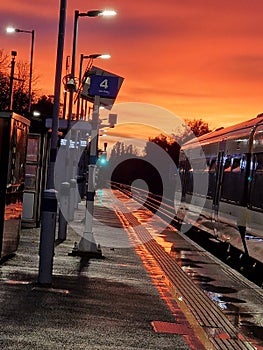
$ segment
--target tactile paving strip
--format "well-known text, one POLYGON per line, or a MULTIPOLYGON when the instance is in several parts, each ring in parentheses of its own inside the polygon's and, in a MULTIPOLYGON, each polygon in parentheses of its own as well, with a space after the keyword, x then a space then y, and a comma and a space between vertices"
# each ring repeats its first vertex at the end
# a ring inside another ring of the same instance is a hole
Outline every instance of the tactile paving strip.
POLYGON ((125 206, 120 205, 119 203, 118 214, 126 223, 126 227, 132 228, 133 231, 144 244, 144 246, 157 262, 170 282, 174 289, 175 294, 183 296, 184 303, 186 304, 191 313, 204 330, 210 328, 220 328, 225 336, 223 337, 214 337, 208 336, 215 349, 236 350, 255 350, 255 347, 241 336, 238 331, 222 312, 205 294, 201 289, 197 287, 182 269, 177 264, 167 252, 155 241, 145 227, 141 225, 133 214, 124 210, 125 206))

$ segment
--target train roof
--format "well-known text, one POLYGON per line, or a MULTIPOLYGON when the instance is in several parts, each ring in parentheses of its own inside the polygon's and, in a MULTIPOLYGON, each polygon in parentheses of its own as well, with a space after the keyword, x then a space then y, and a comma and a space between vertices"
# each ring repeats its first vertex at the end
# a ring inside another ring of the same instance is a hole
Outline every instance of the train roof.
POLYGON ((239 123, 225 128, 220 128, 216 130, 209 133, 203 135, 197 138, 192 139, 183 144, 183 148, 187 148, 193 146, 197 143, 206 144, 206 143, 217 142, 223 140, 229 139, 236 138, 247 135, 247 137, 249 137, 253 127, 259 124, 263 123, 263 113, 257 116, 257 117, 244 122, 239 123))

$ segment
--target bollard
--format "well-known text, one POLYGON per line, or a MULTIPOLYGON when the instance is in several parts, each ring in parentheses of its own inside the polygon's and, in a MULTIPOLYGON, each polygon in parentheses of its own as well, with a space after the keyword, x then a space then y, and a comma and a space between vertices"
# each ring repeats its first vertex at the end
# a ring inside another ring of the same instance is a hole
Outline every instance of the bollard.
POLYGON ((74 207, 77 211, 78 207, 78 204, 81 202, 79 190, 78 182, 79 181, 75 180, 76 181, 75 196, 74 203, 74 207))
POLYGON ((74 179, 70 179, 70 186, 69 201, 68 206, 69 204, 69 216, 68 221, 73 221, 74 219, 74 218, 75 200, 76 196, 75 194, 77 185, 77 181, 74 179))
POLYGON ((56 193, 57 193, 54 189, 44 190, 43 196, 41 225, 40 240, 39 255, 40 257, 39 262, 39 267, 38 284, 45 286, 51 285, 52 281, 53 258, 54 256, 54 246, 56 225, 57 203, 56 193))
POLYGON ((69 200, 70 186, 69 182, 63 182, 61 185, 59 207, 60 207, 59 212, 59 217, 58 236, 58 240, 62 241, 66 240, 67 232, 67 223, 69 204, 69 200))

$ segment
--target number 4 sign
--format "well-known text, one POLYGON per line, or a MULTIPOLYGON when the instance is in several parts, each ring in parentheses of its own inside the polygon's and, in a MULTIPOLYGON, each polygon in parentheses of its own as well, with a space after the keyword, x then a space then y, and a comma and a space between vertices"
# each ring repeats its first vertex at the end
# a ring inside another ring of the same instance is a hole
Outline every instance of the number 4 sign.
POLYGON ((90 82, 89 95, 94 96, 98 96, 106 98, 114 98, 117 96, 118 90, 118 79, 120 78, 113 76, 109 76, 91 75, 90 78, 91 78, 90 82))
POLYGON ((109 87, 108 82, 108 78, 104 79, 99 85, 100 87, 107 90, 109 87))

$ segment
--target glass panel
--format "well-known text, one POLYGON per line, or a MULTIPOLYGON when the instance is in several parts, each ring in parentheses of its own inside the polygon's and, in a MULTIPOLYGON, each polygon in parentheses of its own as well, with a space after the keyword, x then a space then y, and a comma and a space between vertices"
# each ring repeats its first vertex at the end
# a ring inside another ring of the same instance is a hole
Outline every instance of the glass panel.
POLYGON ((216 158, 213 158, 210 163, 209 168, 209 173, 215 173, 217 170, 216 158))
POLYGON ((27 163, 26 167, 25 182, 25 189, 29 189, 32 190, 36 189, 36 185, 37 171, 37 165, 28 165, 27 163))
POLYGON ((260 153, 256 154, 255 161, 256 159, 256 171, 259 172, 263 172, 263 153, 260 153))
POLYGON ((234 158, 233 160, 232 171, 235 172, 239 172, 241 171, 240 164, 240 158, 234 158))
POLYGON ((229 156, 225 156, 223 161, 224 167, 224 172, 228 172, 231 171, 231 157, 229 156))
POLYGON ((231 157, 229 155, 225 160, 222 187, 222 198, 230 201, 235 202, 240 204, 242 200, 244 194, 243 193, 245 190, 244 183, 245 185, 245 168, 247 161, 246 155, 240 155, 236 156, 231 157))
POLYGON ((256 131, 254 137, 253 144, 254 148, 254 152, 262 152, 263 146, 263 125, 259 125, 256 129, 256 131))
POLYGON ((251 206, 258 209, 263 209, 263 200, 262 202, 263 194, 263 153, 256 153, 254 157, 255 167, 255 171, 253 175, 251 186, 250 201, 251 206))
POLYGON ((33 137, 31 135, 28 139, 27 148, 27 162, 36 162, 38 161, 39 147, 39 137, 33 137))
POLYGON ((24 182, 24 163, 25 159, 26 141, 26 134, 22 129, 16 128, 16 124, 14 124, 12 139, 11 143, 10 164, 9 163, 10 168, 8 172, 8 184, 16 185, 18 186, 23 184, 24 182))
POLYGON ((263 200, 262 202, 263 194, 263 173, 259 172, 256 172, 252 184, 252 188, 250 200, 252 206, 256 208, 262 209, 263 207, 263 200))

